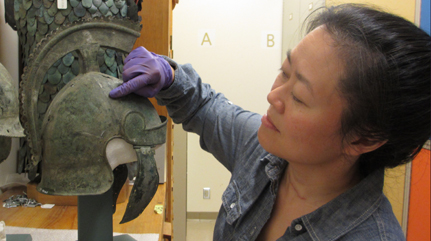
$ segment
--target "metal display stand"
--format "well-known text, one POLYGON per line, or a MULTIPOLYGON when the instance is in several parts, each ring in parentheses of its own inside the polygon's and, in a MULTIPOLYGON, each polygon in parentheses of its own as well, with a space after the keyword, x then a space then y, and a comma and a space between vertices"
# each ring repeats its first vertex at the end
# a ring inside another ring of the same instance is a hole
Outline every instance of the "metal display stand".
POLYGON ((130 236, 126 234, 113 237, 113 217, 112 219, 113 211, 113 191, 111 187, 108 191, 100 195, 78 196, 78 241, 137 241, 130 236))
POLYGON ((9 241, 32 241, 32 238, 30 234, 7 234, 6 236, 6 240, 9 241))

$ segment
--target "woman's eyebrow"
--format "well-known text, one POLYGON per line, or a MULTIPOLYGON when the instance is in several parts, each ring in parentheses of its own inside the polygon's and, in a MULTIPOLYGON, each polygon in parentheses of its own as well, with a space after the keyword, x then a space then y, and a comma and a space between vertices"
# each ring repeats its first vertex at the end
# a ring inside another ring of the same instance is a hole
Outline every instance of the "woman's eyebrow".
POLYGON ((296 71, 295 74, 298 80, 299 81, 306 85, 307 88, 313 97, 314 97, 314 93, 312 92, 314 92, 311 85, 310 81, 302 75, 296 71))
MULTIPOLYGON (((312 95, 313 96, 314 96, 313 92, 314 92, 311 85, 310 81, 301 74, 299 72, 295 71, 295 75, 299 81, 306 85, 307 89, 309 90, 312 95)), ((292 65, 291 54, 291 49, 289 49, 286 54, 287 55, 287 59, 290 65, 292 65)))
POLYGON ((289 49, 286 54, 287 56, 287 58, 290 65, 291 63, 291 49, 289 49))

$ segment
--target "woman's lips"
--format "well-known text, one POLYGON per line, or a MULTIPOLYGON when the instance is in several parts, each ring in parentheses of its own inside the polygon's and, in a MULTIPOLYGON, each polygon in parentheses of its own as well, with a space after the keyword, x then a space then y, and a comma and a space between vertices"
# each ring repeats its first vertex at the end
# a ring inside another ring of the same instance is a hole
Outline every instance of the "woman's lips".
POLYGON ((279 132, 279 131, 274 125, 271 120, 268 116, 267 114, 264 114, 261 119, 262 125, 263 125, 268 128, 273 130, 279 132))

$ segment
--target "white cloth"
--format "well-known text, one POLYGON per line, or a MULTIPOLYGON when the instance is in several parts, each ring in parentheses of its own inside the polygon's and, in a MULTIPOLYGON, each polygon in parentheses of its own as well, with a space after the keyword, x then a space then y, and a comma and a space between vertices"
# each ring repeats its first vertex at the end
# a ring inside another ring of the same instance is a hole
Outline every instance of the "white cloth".
MULTIPOLYGON (((76 241, 78 238, 77 230, 55 229, 46 229, 28 228, 5 226, 6 235, 17 234, 30 234, 33 241, 76 241)), ((126 235, 132 238, 124 239, 127 240, 148 241, 159 241, 159 234, 154 233, 148 234, 131 234, 113 233, 114 241, 117 239, 115 238, 126 235)))

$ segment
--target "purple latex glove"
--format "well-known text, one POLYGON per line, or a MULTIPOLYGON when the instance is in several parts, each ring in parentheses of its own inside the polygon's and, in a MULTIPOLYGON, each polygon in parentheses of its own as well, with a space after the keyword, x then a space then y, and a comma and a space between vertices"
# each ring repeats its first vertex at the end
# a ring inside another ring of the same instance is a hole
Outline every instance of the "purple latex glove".
POLYGON ((143 47, 138 47, 129 54, 124 61, 123 74, 123 79, 124 83, 110 92, 109 95, 112 98, 118 98, 133 93, 146 97, 154 97, 161 89, 169 87, 173 81, 173 76, 171 67, 167 61, 161 57, 155 54, 150 52, 143 47))

